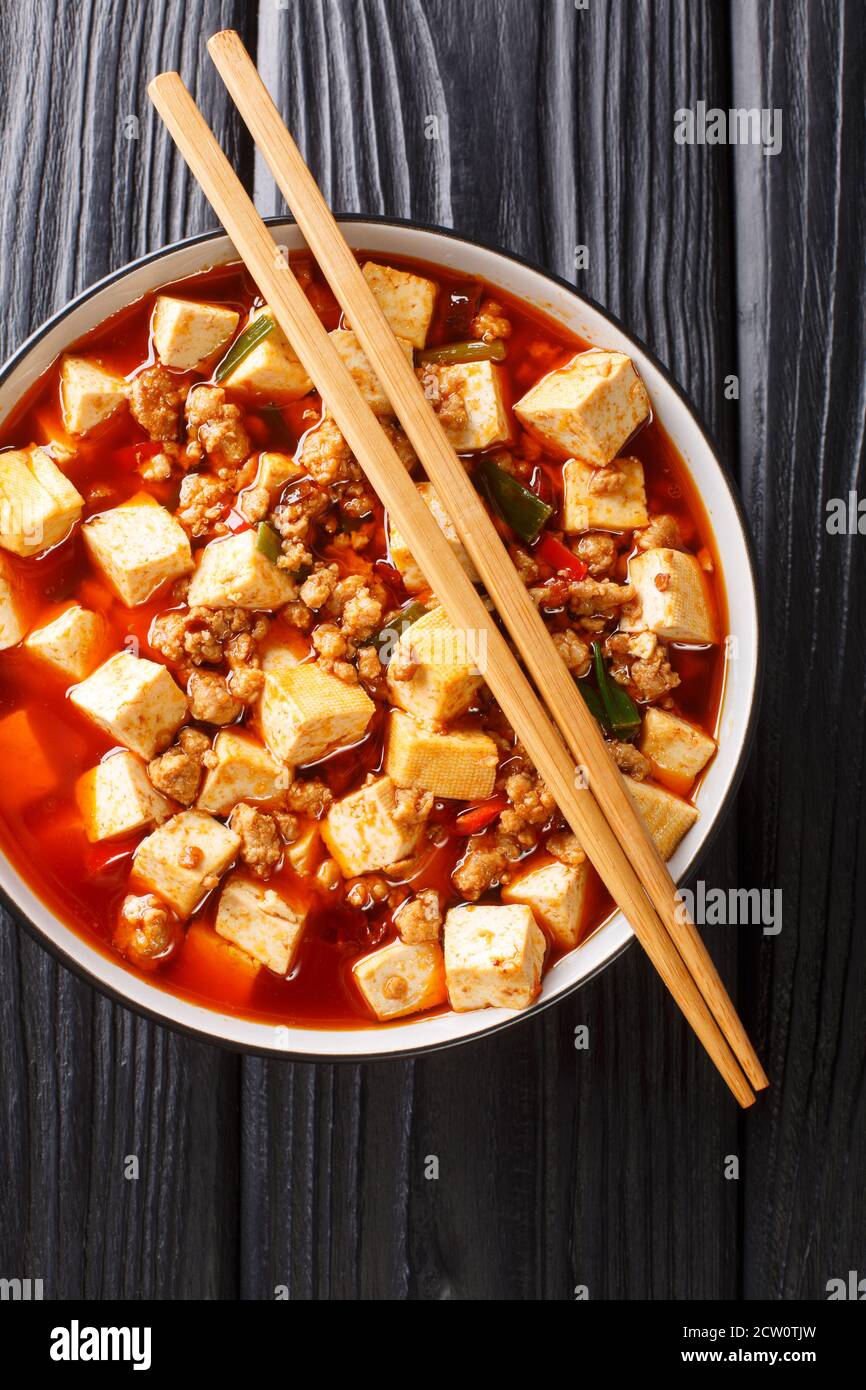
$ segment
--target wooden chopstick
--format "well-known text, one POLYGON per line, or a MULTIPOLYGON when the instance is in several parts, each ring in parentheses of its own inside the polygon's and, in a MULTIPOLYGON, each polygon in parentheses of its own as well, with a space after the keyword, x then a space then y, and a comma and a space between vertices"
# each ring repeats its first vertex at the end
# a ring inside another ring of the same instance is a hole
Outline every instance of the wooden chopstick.
POLYGON ((451 549, 329 339, 324 328, 177 73, 163 73, 149 85, 149 94, 177 145, 321 396, 326 400, 338 426, 408 544, 457 630, 486 638, 485 679, 609 891, 625 913, 655 967, 739 1103, 744 1106, 754 1103, 754 1094, 710 1010, 651 905, 617 839, 582 780, 549 717, 473 585, 460 568, 451 549))

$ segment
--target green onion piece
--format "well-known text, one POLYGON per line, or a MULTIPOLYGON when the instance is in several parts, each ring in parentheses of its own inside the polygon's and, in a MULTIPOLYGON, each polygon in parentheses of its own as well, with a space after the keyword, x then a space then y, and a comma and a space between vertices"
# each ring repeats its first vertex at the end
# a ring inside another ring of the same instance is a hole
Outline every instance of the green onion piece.
POLYGON ((499 514, 512 528, 521 539, 530 544, 535 542, 554 509, 488 457, 482 461, 479 472, 492 505, 499 514))
POLYGON ((275 321, 270 315, 262 314, 253 320, 234 342, 216 368, 213 379, 218 383, 222 382, 256 346, 268 336, 275 328, 275 321))
POLYGON ((602 728, 609 734, 610 730, 607 720, 607 715, 604 703, 598 691, 583 678, 577 684, 582 696, 592 715, 602 728))
POLYGON ((281 543, 279 535, 269 523, 263 521, 257 526, 255 548, 275 564, 281 553, 281 543))
POLYGON ((491 342, 473 340, 451 343, 419 351, 416 355, 418 364, 429 364, 442 365, 461 364, 487 360, 500 362, 505 360, 507 353, 506 343, 502 340, 498 339, 491 342))
POLYGON ((389 646, 392 653, 397 642, 404 632, 427 611, 426 606, 418 601, 411 601, 402 609, 382 628, 370 638, 370 642, 381 654, 383 647, 389 646))
POLYGON ((610 679, 604 665, 601 646, 597 641, 592 644, 596 678, 605 710, 607 724, 615 736, 627 740, 632 738, 640 731, 641 719, 637 707, 625 689, 610 679))

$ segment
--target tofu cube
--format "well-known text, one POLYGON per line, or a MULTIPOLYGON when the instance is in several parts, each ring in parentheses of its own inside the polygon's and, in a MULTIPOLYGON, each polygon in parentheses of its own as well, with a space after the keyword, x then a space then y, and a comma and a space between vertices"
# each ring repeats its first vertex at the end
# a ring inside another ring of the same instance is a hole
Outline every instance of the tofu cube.
POLYGON ((124 651, 110 658, 81 683, 70 688, 69 698, 73 705, 116 740, 148 760, 168 747, 187 714, 187 700, 164 666, 124 651))
POLYGON ((508 442, 512 436, 503 369, 490 361, 479 361, 462 364, 428 364, 419 368, 417 374, 427 397, 439 417, 447 438, 456 451, 465 452, 485 449, 494 444, 508 442), (441 412, 444 403, 455 395, 463 411, 441 412))
POLYGON ((540 992, 542 970, 546 949, 546 940, 529 907, 521 904, 495 906, 468 904, 448 910, 444 931, 445 970, 449 998, 453 1009, 458 1012, 487 1007, 522 1009, 530 1005, 540 992))
POLYGON ((18 644, 23 638, 27 628, 27 607, 22 583, 8 560, 0 553, 0 651, 8 649, 18 644))
POLYGON ((384 770, 398 786, 420 788, 432 792, 434 796, 471 801, 487 798, 493 792, 499 755, 495 742, 480 730, 455 730, 440 732, 418 724, 407 714, 394 709, 389 716, 384 770))
POLYGON ((322 853, 322 844, 318 822, 310 821, 303 825, 294 841, 290 842, 286 848, 286 858, 295 872, 302 876, 310 876, 318 866, 322 853))
POLYGON ((321 833, 326 845, 345 877, 353 877, 378 869, 383 869, 416 853, 424 831, 424 821, 408 823, 394 819, 395 788, 391 778, 385 775, 333 803, 321 827, 321 833))
POLYGON ((152 829, 166 820, 172 813, 172 805, 150 782, 143 762, 132 753, 124 750, 113 753, 78 779, 75 790, 76 800, 83 819, 85 834, 91 843, 126 837, 144 829, 152 829))
MULTIPOLYGON (((480 582, 478 574, 461 541, 455 527, 438 497, 432 484, 428 482, 417 484, 417 490, 445 536, 462 568, 473 583, 480 582)), ((406 589, 410 592, 419 592, 429 587, 420 569, 393 521, 389 517, 388 524, 389 550, 392 563, 401 572, 406 589)))
POLYGON ((231 874, 223 888, 214 925, 218 934, 275 973, 284 976, 292 970, 302 937, 307 912, 288 903, 275 889, 251 881, 238 874, 231 874))
MULTIPOLYGON (((347 329, 332 330, 328 335, 333 345, 372 411, 379 416, 389 416, 393 414, 392 408, 374 372, 368 357, 363 350, 354 332, 347 329)), ((399 337, 398 340, 410 364, 413 359, 412 344, 399 337)))
POLYGON ((293 598, 295 591, 289 575, 278 567, 271 558, 258 548, 256 529, 248 529, 237 534, 211 541, 204 547, 189 587, 188 599, 189 605, 213 608, 240 607, 256 610, 274 610, 283 606, 293 598))
POLYGON ((634 556, 629 563, 629 580, 635 587, 638 604, 633 615, 624 611, 620 626, 625 631, 649 629, 664 640, 683 643, 706 644, 718 642, 717 627, 706 577, 696 557, 681 551, 665 548, 654 548, 634 556))
POLYGON ((365 1002, 380 1022, 431 1009, 446 1002, 447 996, 442 949, 437 942, 410 944, 394 942, 365 956, 353 966, 353 976, 365 1002))
POLYGON ((400 636, 388 666, 387 684, 392 701, 420 720, 434 722, 449 721, 466 712, 482 682, 479 665, 483 663, 483 655, 476 634, 455 630, 441 607, 423 614, 400 636), (408 680, 394 678, 395 664, 410 656, 417 664, 415 672, 408 680))
POLYGON ((402 270, 366 261, 362 268, 364 276, 395 335, 406 340, 415 348, 424 348, 433 315, 438 288, 434 282, 402 270))
POLYGON ((557 948, 570 950, 579 943, 589 869, 586 863, 574 868, 557 861, 532 868, 501 889, 501 900, 508 904, 523 904, 531 909, 536 922, 545 929, 557 948))
POLYGON ((694 806, 668 791, 650 782, 638 782, 626 776, 625 782, 630 795, 637 806, 662 858, 668 861, 687 832, 699 817, 699 813, 694 806))
POLYGON ((34 555, 54 545, 64 538, 81 515, 84 503, 77 490, 56 465, 46 450, 35 445, 27 450, 0 453, 0 546, 20 556, 34 555))
POLYGON ((30 632, 24 642, 24 648, 72 681, 81 682, 96 668, 105 650, 107 639, 106 623, 101 616, 75 603, 66 608, 55 618, 30 632))
POLYGON ((225 305, 215 305, 187 300, 165 295, 158 295, 154 307, 151 326, 153 342, 158 357, 164 365, 182 372, 201 370, 225 347, 236 331, 239 323, 239 313, 225 305))
POLYGON ((663 780, 671 780, 679 790, 686 792, 715 752, 717 745, 714 739, 697 726, 667 711, 651 706, 644 711, 640 744, 640 751, 651 760, 663 780))
POLYGON ((608 464, 650 415, 650 403, 647 391, 630 358, 621 352, 594 349, 577 355, 565 365, 549 373, 527 392, 515 406, 515 413, 525 426, 544 443, 561 452, 600 466, 608 464))
MULTIPOLYGON (((313 384, 280 327, 275 323, 273 328, 235 367, 221 382, 224 387, 245 398, 285 404, 303 397, 313 391, 313 384)), ((264 313, 273 317, 269 306, 264 306, 253 314, 251 322, 264 313)))
POLYGON ((575 533, 593 529, 622 532, 649 525, 642 463, 635 458, 623 458, 606 468, 598 468, 581 459, 568 459, 563 470, 564 492, 562 510, 562 526, 567 533, 575 533))
POLYGON ((158 895, 183 919, 188 918, 234 860, 240 845, 240 836, 209 815, 194 810, 178 813, 159 827, 138 846, 133 859, 133 875, 144 887, 158 895))
POLYGON ((190 572, 194 566, 188 536, 173 515, 144 491, 120 505, 89 518, 81 530, 89 556, 126 607, 134 607, 148 601, 161 586, 190 572))
POLYGON ((259 722, 266 745, 278 760, 293 766, 313 762, 332 749, 353 744, 363 736, 375 711, 374 703, 359 685, 349 685, 312 663, 291 666, 275 660, 265 668, 264 686, 259 707, 259 722))
POLYGON ((19 708, 0 718, 0 767, 26 768, 26 777, 14 778, 12 787, 7 784, 7 794, 14 804, 26 805, 56 791, 58 780, 55 750, 43 731, 37 731, 30 709, 19 708))
POLYGON ((304 471, 291 454, 273 451, 267 451, 260 454, 257 472, 254 485, 266 488, 273 493, 290 482, 301 476, 304 471))
POLYGON ((277 762, 259 742, 248 733, 227 729, 217 735, 213 748, 216 764, 208 769, 197 803, 199 809, 221 816, 227 816, 238 802, 270 801, 287 787, 290 774, 285 765, 277 762))
POLYGON ((62 359, 60 377, 61 408, 64 427, 72 435, 86 435, 109 419, 128 402, 128 384, 124 378, 106 370, 89 359, 67 355, 62 359))
POLYGON ((199 919, 192 921, 187 929, 180 956, 180 972, 183 982, 191 983, 207 977, 212 994, 225 1005, 234 1005, 243 1008, 249 1006, 262 971, 260 963, 219 936, 209 924, 199 919))

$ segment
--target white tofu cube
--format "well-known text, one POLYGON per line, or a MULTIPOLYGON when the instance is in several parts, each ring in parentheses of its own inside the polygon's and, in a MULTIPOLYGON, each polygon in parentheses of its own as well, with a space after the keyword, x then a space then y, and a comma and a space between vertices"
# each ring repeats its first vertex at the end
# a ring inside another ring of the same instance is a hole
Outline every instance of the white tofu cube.
POLYGON ((109 659, 81 683, 72 687, 68 693, 71 703, 110 735, 146 760, 150 760, 168 747, 187 714, 187 699, 163 665, 122 651, 109 659))
POLYGON ((65 356, 61 364, 60 383, 62 418, 65 429, 72 435, 85 435, 109 419, 128 402, 129 387, 125 379, 103 368, 91 360, 75 356, 65 356))
POLYGON ((277 762, 259 742, 248 733, 227 729, 217 735, 213 749, 216 763, 208 769, 197 803, 198 808, 220 816, 227 816, 238 802, 256 802, 272 800, 287 787, 291 775, 285 765, 277 762))
POLYGON ((323 852, 319 824, 313 820, 303 823, 295 840, 289 843, 286 848, 286 857, 293 870, 301 876, 310 876, 318 866, 323 852))
POLYGON ((257 472, 254 485, 262 487, 274 492, 302 475, 304 471, 291 455, 273 450, 260 453, 257 472))
POLYGON ((274 889, 251 881, 238 874, 232 874, 223 887, 214 926, 217 933, 276 974, 286 976, 293 967, 303 934, 307 911, 291 904, 274 889))
POLYGON ((515 406, 515 413, 525 426, 545 444, 561 452, 600 466, 607 465, 651 414, 648 394, 629 357, 619 352, 594 349, 578 354, 563 366, 549 373, 527 392, 515 406))
POLYGON ((34 555, 54 545, 64 538, 81 515, 84 503, 77 490, 56 465, 46 450, 35 446, 27 450, 0 453, 0 546, 20 556, 34 555))
POLYGON ((276 610, 294 598, 295 588, 287 572, 278 568, 274 561, 257 546, 257 530, 251 528, 240 533, 211 541, 204 547, 189 587, 188 600, 190 606, 202 606, 211 608, 242 607, 255 610, 276 610))
POLYGON ((391 328, 396 336, 405 339, 415 348, 425 347, 437 297, 437 287, 434 282, 402 270, 367 261, 363 266, 363 273, 391 328))
POLYGON ((239 313, 226 305, 215 305, 182 299, 167 295, 157 295, 151 325, 153 342, 158 357, 164 365, 182 372, 201 370, 225 347, 236 331, 239 323, 239 313))
POLYGON ((424 821, 410 822, 398 821, 394 818, 395 802, 395 787, 390 777, 382 776, 333 804, 321 826, 321 833, 326 845, 345 877, 353 877, 378 869, 384 869, 414 854, 418 848, 424 832, 424 821))
POLYGON ((349 685, 312 663, 293 666, 273 658, 264 666, 265 680, 259 707, 259 722, 265 742, 277 759, 292 766, 314 762, 332 749, 353 744, 363 736, 375 711, 375 705, 360 685, 349 685))
POLYGON ((11 563, 0 553, 0 651, 8 649, 18 644, 24 636, 27 628, 27 606, 23 586, 11 563))
POLYGON ((530 908, 537 923, 547 932, 557 948, 570 950, 579 943, 589 869, 587 863, 574 868, 557 861, 530 869, 501 889, 501 898, 504 903, 525 905, 530 908))
POLYGON ((23 643, 26 649, 64 676, 75 682, 83 681, 97 666, 106 648, 107 632, 105 621, 100 615, 73 603, 53 619, 30 632, 23 643))
MULTIPOLYGON (((328 335, 333 345, 372 411, 379 416, 389 416, 393 414, 392 408, 366 354, 363 350, 354 332, 347 329, 332 330, 328 335)), ((402 339, 397 339, 409 362, 413 361, 413 350, 411 344, 402 339)))
POLYGON ((437 942, 410 944, 395 942, 365 956, 353 965, 353 976, 366 1003, 378 1020, 384 1021, 431 1009, 445 1003, 447 998, 442 950, 437 942))
POLYGON ((546 940, 529 907, 516 904, 497 906, 467 904, 448 910, 444 931, 445 970, 449 998, 453 1009, 458 1012, 487 1007, 522 1009, 530 1005, 540 992, 542 970, 546 949, 546 940))
MULTIPOLYGON (((456 529, 438 497, 432 484, 428 482, 417 484, 417 490, 445 536, 463 570, 474 584, 480 582, 479 576, 460 539, 456 529)), ((406 589, 410 592, 419 592, 429 587, 420 569, 393 521, 388 517, 389 552, 392 563, 401 572, 406 589)))
POLYGON ((496 744, 489 736, 477 729, 438 731, 418 724, 407 714, 394 709, 389 716, 384 769, 397 786, 422 788, 437 797, 474 801, 489 797, 493 791, 499 756, 496 744))
POLYGON ((144 763, 131 752, 123 750, 112 753, 78 779, 75 790, 76 800, 83 819, 85 834, 91 843, 130 836, 144 829, 152 829, 166 820, 172 813, 172 804, 150 783, 144 763))
POLYGON ((416 620, 399 638, 388 666, 387 683, 392 701, 420 720, 435 722, 446 722, 463 714, 469 708, 482 681, 479 667, 484 665, 484 654, 479 641, 480 635, 456 630, 451 624, 442 608, 435 608, 416 620), (415 673, 408 679, 396 679, 394 673, 408 656, 416 663, 415 673))
POLYGON ((161 586, 190 572, 194 566, 188 536, 173 515, 143 491, 120 505, 89 518, 82 528, 84 542, 91 559, 126 606, 133 607, 148 601, 161 586))
MULTIPOLYGON (((237 365, 221 382, 224 387, 245 398, 280 404, 287 404, 308 394, 313 390, 313 384, 280 327, 274 322, 274 327, 237 365)), ((263 306, 252 315, 251 323, 265 313, 273 318, 269 306, 263 306)))
POLYGON ((707 644, 718 642, 718 633, 707 579, 696 557, 681 551, 665 548, 654 548, 634 556, 629 563, 629 579, 636 591, 637 601, 634 612, 624 611, 619 625, 625 631, 648 629, 664 640, 692 644, 707 644))
POLYGON ((682 718, 664 710, 649 705, 644 712, 639 750, 651 760, 663 780, 670 780, 680 791, 685 792, 716 751, 716 741, 703 730, 682 718))
POLYGON ((563 467, 564 491, 562 509, 562 526, 567 533, 576 533, 593 529, 622 532, 649 525, 642 463, 635 458, 622 458, 605 468, 595 467, 581 459, 569 459, 563 467))
POLYGON ((699 817, 699 813, 694 806, 668 791, 650 782, 638 782, 626 776, 625 781, 629 793, 636 804, 662 858, 668 861, 687 832, 699 817))
POLYGON ((503 369, 489 360, 460 364, 426 364, 418 369, 417 374, 424 390, 439 418, 449 442, 458 453, 485 449, 496 443, 506 443, 511 439, 512 431, 507 405, 506 380, 503 369), (457 410, 451 401, 457 397, 457 410), (447 401, 450 408, 444 410, 447 401))
POLYGON ((188 918, 197 907, 204 896, 216 886, 220 877, 234 860, 240 845, 240 836, 214 818, 199 811, 183 811, 165 822, 138 846, 133 859, 133 874, 140 884, 160 897, 183 919, 188 918))

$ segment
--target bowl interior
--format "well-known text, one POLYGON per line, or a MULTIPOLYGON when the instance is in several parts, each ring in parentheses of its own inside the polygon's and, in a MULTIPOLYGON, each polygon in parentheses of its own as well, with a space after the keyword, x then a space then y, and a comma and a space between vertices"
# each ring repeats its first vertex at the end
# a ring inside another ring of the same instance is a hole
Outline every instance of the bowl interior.
MULTIPOLYGON (((429 261, 483 278, 533 305, 593 344, 622 350, 634 358, 650 392, 654 410, 680 452, 700 494, 723 559, 730 633, 727 668, 718 728, 719 749, 697 793, 701 817, 669 862, 674 879, 681 880, 702 852, 734 792, 747 749, 758 679, 758 612, 751 556, 737 500, 707 437, 681 392, 646 350, 600 309, 578 296, 573 289, 516 259, 442 231, 378 220, 345 219, 341 226, 353 248, 429 261)), ((420 1051, 488 1033, 526 1016, 502 1009, 447 1015, 379 1028, 323 1031, 256 1022, 191 1003, 133 975, 56 919, 4 857, 0 855, 0 889, 41 938, 74 969, 123 1002, 172 1025, 242 1048, 296 1056, 360 1058, 420 1051)), ((0 418, 4 418, 63 348, 134 299, 162 285, 236 257, 228 237, 211 233, 142 259, 92 287, 31 336, 0 374, 0 418)), ((531 1012, 554 1001, 609 963, 631 940, 632 932, 619 912, 584 944, 557 963, 545 977, 541 996, 531 1012)), ((275 219, 270 223, 277 242, 290 251, 304 245, 295 224, 275 219)))

